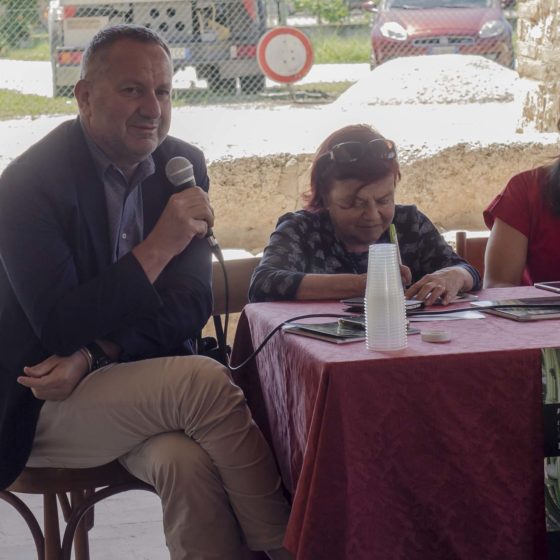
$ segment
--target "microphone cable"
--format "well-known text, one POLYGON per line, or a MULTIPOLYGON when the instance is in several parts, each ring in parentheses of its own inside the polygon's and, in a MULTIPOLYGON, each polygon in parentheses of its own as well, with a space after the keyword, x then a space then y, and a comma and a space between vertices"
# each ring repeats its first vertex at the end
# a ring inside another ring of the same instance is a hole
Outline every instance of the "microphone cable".
POLYGON ((210 245, 211 252, 215 256, 221 267, 224 284, 224 326, 221 333, 216 332, 218 345, 222 360, 223 363, 229 368, 230 361, 227 349, 227 336, 229 324, 229 282, 225 262, 222 251, 216 240, 216 244, 210 245))
POLYGON ((258 347, 242 362, 236 366, 232 366, 229 360, 227 362, 227 367, 229 371, 234 372, 244 367, 258 355, 272 337, 275 334, 285 325, 298 320, 314 318, 343 318, 353 316, 350 314, 343 314, 325 313, 323 314, 309 314, 296 316, 281 322, 268 333, 258 347))

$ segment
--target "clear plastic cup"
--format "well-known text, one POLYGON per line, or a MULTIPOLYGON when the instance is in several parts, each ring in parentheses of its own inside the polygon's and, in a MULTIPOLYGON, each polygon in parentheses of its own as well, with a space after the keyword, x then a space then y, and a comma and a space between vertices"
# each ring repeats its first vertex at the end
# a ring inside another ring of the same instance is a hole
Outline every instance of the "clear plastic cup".
POLYGON ((375 244, 370 246, 368 260, 368 270, 365 299, 366 333, 366 347, 371 350, 399 350, 407 346, 405 301, 396 245, 391 243, 385 244, 375 244))

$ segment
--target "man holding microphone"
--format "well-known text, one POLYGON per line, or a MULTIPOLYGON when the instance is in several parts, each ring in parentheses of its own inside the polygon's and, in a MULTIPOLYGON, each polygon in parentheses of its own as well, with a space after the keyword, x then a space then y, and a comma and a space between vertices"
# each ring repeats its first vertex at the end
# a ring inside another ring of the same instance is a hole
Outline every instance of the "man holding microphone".
POLYGON ((210 245, 205 237, 214 220, 207 193, 209 183, 203 154, 192 145, 169 136, 173 68, 169 49, 157 34, 139 26, 119 25, 98 32, 83 55, 81 78, 75 87, 79 118, 62 124, 11 163, 0 178, 0 430, 0 487, 7 487, 25 466, 86 468, 118 460, 134 475, 155 487, 162 501, 166 539, 172 560, 242 559, 242 542, 277 559, 293 557, 281 547, 289 510, 271 452, 248 412, 243 395, 219 363, 194 354, 193 341, 212 311, 210 245), (179 155, 193 163, 196 186, 177 192, 165 176, 165 163, 179 155))

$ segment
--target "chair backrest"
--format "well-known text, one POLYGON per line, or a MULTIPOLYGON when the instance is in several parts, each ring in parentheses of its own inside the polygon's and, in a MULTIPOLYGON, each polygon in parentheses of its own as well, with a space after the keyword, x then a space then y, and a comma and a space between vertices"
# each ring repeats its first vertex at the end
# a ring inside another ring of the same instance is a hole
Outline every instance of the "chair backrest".
MULTIPOLYGON (((253 256, 250 252, 234 250, 223 250, 224 266, 227 275, 229 298, 227 310, 229 314, 241 312, 248 300, 248 291, 251 277, 255 268, 260 261, 260 257, 253 256)), ((222 316, 226 311, 224 274, 221 264, 217 261, 213 261, 213 278, 212 289, 214 302, 212 316, 216 337, 217 347, 215 347, 210 339, 210 347, 206 346, 208 341, 200 340, 199 352, 203 353, 227 365, 229 361, 229 357, 231 350, 227 343, 227 335, 224 331, 225 327, 222 323, 222 316)))
POLYGON ((462 231, 456 231, 456 250, 457 254, 466 260, 478 270, 483 278, 484 274, 484 262, 486 246, 488 241, 489 232, 477 232, 473 236, 472 232, 462 231))
MULTIPOLYGON (((260 261, 260 257, 254 256, 249 253, 240 256, 234 253, 229 255, 227 250, 224 251, 224 262, 228 279, 229 291, 229 304, 228 309, 229 313, 236 313, 240 312, 248 301, 248 290, 251 277, 255 268, 260 261)), ((213 261, 213 277, 212 288, 214 300, 213 316, 222 315, 225 313, 225 291, 224 278, 222 268, 219 262, 213 261)))

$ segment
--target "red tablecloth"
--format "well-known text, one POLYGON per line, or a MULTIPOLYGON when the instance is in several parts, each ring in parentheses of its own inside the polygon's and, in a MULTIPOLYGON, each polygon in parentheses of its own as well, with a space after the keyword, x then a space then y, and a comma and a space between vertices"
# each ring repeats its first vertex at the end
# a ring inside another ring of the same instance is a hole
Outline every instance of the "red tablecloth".
MULTIPOLYGON (((302 560, 453 560, 523 560, 545 558, 540 348, 560 346, 560 320, 521 323, 489 316, 483 319, 418 324, 422 328, 446 328, 453 338, 448 344, 427 344, 417 335, 409 336, 409 348, 396 352, 369 352, 363 342, 338 345, 285 333, 275 335, 255 360, 235 376, 245 391, 254 415, 274 447, 287 488, 295 495, 285 544, 302 560)), ((342 304, 330 302, 311 303, 285 302, 247 305, 239 323, 234 350, 234 364, 249 354, 275 325, 294 316, 307 313, 342 312, 342 304)), ((480 299, 500 299, 522 296, 543 296, 543 292, 530 287, 482 291, 480 299)))

